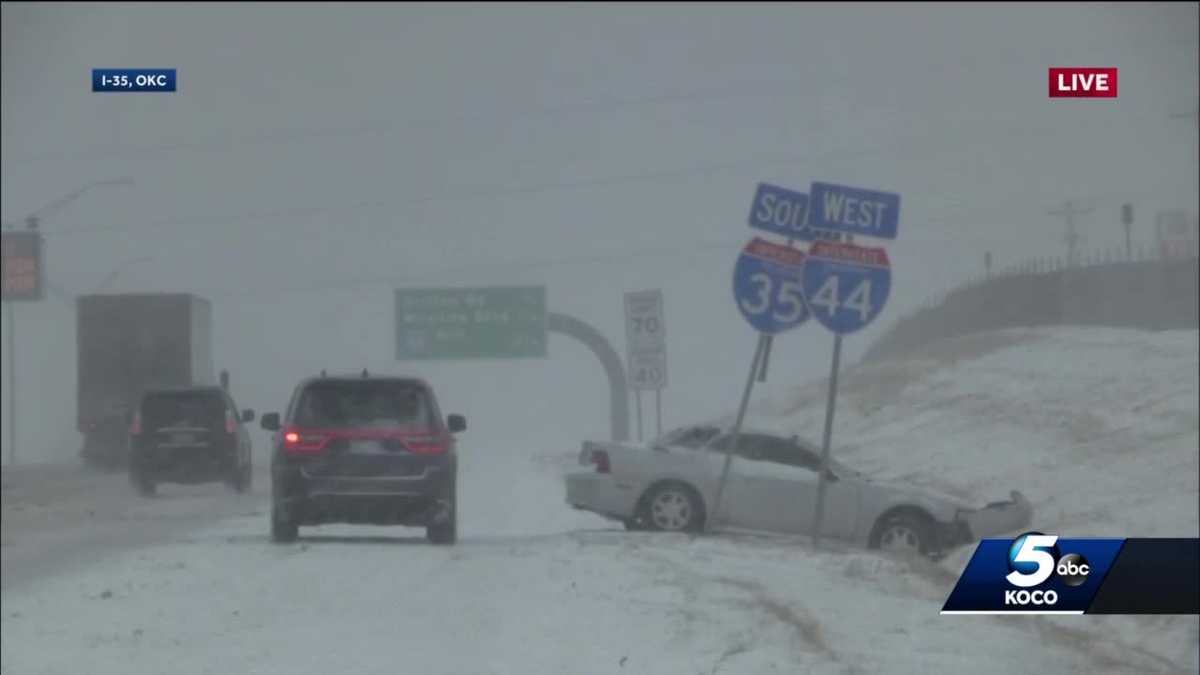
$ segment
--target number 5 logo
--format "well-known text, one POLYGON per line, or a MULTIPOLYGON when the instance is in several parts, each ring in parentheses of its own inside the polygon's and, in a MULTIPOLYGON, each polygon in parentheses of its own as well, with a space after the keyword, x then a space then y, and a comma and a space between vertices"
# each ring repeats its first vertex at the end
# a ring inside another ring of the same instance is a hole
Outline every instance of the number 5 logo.
POLYGON ((1009 567, 1014 570, 1005 577, 1008 582, 1022 588, 1037 586, 1050 578, 1054 571, 1055 561, 1054 556, 1046 550, 1054 547, 1058 539, 1056 535, 1029 534, 1022 537, 1013 545, 1018 550, 1009 552, 1009 567), (1036 564, 1036 569, 1028 574, 1021 569, 1028 567, 1030 563, 1036 564))

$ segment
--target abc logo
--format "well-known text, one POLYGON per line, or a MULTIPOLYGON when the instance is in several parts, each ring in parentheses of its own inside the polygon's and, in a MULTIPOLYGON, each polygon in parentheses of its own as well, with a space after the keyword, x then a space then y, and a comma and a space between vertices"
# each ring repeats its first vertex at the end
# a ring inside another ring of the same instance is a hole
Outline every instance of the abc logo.
POLYGON ((1082 586, 1090 572, 1090 565, 1084 557, 1077 553, 1062 555, 1057 546, 1058 536, 1031 532, 1014 539, 1008 554, 1009 574, 1005 577, 1007 581, 1022 590, 1005 592, 1005 604, 1037 604, 1054 605, 1059 597, 1054 590, 1025 590, 1038 586, 1057 574, 1063 584, 1073 587, 1082 586))
POLYGON ((1055 569, 1058 576, 1066 585, 1074 587, 1082 585, 1086 580, 1090 571, 1090 566, 1087 560, 1079 553, 1070 553, 1059 558, 1055 569))

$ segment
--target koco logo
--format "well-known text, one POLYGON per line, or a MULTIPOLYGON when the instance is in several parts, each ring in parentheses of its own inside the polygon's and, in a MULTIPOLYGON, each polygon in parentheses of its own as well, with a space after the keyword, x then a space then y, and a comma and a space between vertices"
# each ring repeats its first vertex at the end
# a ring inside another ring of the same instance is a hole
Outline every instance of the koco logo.
POLYGON ((1057 546, 1058 536, 1031 532, 1016 538, 1011 544, 1008 555, 1008 566, 1011 572, 1004 578, 1020 590, 1006 590, 1004 605, 1054 605, 1059 598, 1055 590, 1028 590, 1043 584, 1056 574, 1064 585, 1074 587, 1084 584, 1090 571, 1090 565, 1082 555, 1075 553, 1061 555, 1057 546))
POLYGON ((1118 94, 1118 68, 1078 67, 1050 67, 1049 72, 1049 97, 1054 98, 1066 97, 1075 98, 1116 98, 1118 94))

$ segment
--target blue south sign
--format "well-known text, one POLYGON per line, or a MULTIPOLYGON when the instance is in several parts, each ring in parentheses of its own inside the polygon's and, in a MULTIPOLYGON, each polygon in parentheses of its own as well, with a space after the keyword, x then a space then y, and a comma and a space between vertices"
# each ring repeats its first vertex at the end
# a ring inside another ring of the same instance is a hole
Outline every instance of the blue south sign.
POLYGON ((852 244, 819 241, 814 243, 805 262, 802 277, 802 286, 807 304, 817 321, 836 334, 842 335, 858 331, 870 323, 879 315, 889 296, 891 281, 890 264, 885 249, 864 247, 852 244))
POLYGON ((745 246, 736 263, 734 271, 734 298, 740 312, 752 327, 763 334, 776 334, 797 327, 810 316, 804 301, 801 275, 805 261, 805 254, 797 249, 773 243, 757 237, 745 246))

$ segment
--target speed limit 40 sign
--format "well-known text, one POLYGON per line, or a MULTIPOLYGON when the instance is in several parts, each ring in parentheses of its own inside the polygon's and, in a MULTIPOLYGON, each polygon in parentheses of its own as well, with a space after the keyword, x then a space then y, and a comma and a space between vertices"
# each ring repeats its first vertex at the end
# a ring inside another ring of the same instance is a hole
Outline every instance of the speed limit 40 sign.
POLYGON ((640 391, 666 388, 667 376, 665 329, 662 294, 660 290, 649 290, 625 293, 626 334, 628 375, 632 388, 640 391))

